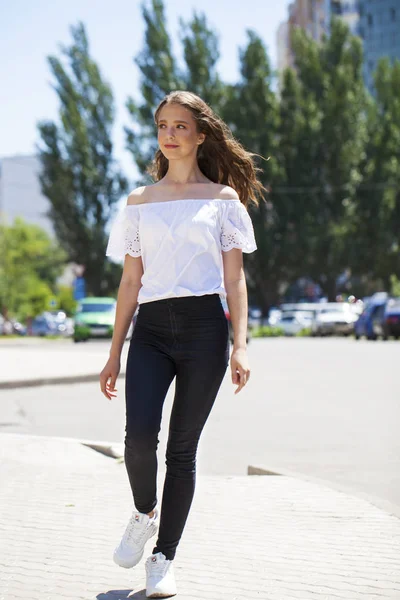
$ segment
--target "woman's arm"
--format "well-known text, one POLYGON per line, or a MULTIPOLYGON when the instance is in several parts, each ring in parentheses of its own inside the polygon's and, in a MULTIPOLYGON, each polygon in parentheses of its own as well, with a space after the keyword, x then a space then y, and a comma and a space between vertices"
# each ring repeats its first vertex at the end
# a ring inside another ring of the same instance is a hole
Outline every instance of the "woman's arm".
POLYGON ((119 287, 114 328, 110 352, 110 356, 105 366, 100 375, 100 387, 103 394, 110 400, 116 395, 115 385, 120 369, 120 358, 123 345, 131 322, 137 306, 137 300, 139 291, 141 287, 141 280, 143 273, 143 265, 141 257, 132 257, 126 254, 124 268, 119 287))
POLYGON ((238 384, 237 393, 242 389, 247 382, 250 376, 250 371, 247 356, 247 342, 248 308, 247 289, 243 265, 243 259, 242 250, 234 248, 227 252, 223 252, 224 279, 224 283, 227 294, 227 300, 234 336, 234 341, 231 359, 232 383, 238 384))
POLYGON ((117 299, 117 304, 114 330, 111 344, 110 355, 120 357, 123 345, 131 322, 137 306, 137 300, 139 291, 142 286, 141 280, 143 273, 143 265, 141 257, 132 257, 126 254, 124 268, 119 287, 117 299))

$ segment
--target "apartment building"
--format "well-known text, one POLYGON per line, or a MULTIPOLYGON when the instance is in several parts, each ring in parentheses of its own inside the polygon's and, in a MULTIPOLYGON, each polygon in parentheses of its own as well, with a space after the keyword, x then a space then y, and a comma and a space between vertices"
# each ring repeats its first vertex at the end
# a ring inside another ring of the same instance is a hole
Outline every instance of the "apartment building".
POLYGON ((21 217, 28 222, 38 225, 47 231, 50 235, 54 235, 53 228, 50 220, 47 215, 50 205, 48 200, 41 192, 39 177, 40 166, 39 159, 35 156, 18 156, 5 157, 0 159, 0 222, 10 224, 14 221, 15 217, 21 217))

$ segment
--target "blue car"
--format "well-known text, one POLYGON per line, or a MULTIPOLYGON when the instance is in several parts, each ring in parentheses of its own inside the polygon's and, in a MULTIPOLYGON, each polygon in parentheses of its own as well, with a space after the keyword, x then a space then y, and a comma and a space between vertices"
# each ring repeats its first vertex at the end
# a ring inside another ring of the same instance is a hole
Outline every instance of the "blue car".
POLYGON ((391 335, 396 339, 400 339, 400 298, 389 298, 384 305, 380 306, 376 314, 373 319, 373 332, 376 338, 380 338, 386 341, 391 335))
POLYGON ((370 340, 376 340, 377 336, 375 328, 375 324, 377 319, 384 308, 388 300, 388 295, 385 293, 379 293, 371 297, 359 318, 354 325, 354 329, 355 339, 357 340, 364 336, 370 340))

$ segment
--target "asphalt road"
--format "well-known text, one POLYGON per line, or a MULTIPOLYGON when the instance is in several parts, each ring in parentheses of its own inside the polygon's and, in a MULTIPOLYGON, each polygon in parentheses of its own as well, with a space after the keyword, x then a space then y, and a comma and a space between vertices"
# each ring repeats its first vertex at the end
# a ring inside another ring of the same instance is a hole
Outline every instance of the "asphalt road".
MULTIPOLYGON (((253 340, 249 346, 252 374, 248 387, 235 397, 228 373, 223 383, 215 406, 202 437, 199 454, 199 471, 205 474, 245 474, 249 465, 275 470, 281 469, 322 479, 356 494, 379 498, 400 506, 400 379, 399 375, 400 342, 357 342, 352 339, 279 339, 253 340)), ((124 379, 120 378, 118 399, 108 402, 101 394, 97 384, 76 384, 1 391, 0 412, 0 431, 122 442, 124 433, 124 379)), ((83 361, 87 350, 107 354, 108 342, 90 342, 86 345, 58 344, 54 342, 53 360, 57 361, 57 351, 60 347, 81 353, 83 361)), ((173 395, 172 384, 165 405, 160 447, 160 458, 163 462, 168 417, 173 395)), ((28 352, 35 351, 32 343, 28 352)))

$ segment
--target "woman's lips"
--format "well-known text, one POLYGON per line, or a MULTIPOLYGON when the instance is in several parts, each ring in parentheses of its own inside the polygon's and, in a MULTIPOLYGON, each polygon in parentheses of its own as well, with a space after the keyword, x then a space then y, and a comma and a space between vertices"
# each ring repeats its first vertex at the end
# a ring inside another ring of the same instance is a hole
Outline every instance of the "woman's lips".
POLYGON ((166 143, 165 148, 176 148, 180 146, 176 145, 173 145, 167 144, 166 143))

